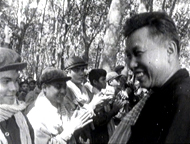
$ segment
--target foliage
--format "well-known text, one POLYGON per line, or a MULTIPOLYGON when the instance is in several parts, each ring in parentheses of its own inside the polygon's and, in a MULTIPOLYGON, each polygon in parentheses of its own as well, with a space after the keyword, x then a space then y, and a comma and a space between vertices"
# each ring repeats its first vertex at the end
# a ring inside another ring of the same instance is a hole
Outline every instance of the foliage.
MULTIPOLYGON (((4 31, 7 25, 12 31, 11 41, 9 47, 21 54, 22 60, 28 63, 27 69, 23 73, 24 77, 30 76, 34 77, 38 77, 44 67, 49 66, 53 66, 63 68, 64 61, 73 54, 81 56, 87 60, 90 68, 99 67, 100 59, 104 47, 103 38, 105 34, 107 23, 107 17, 112 0, 105 1, 99 0, 0 0, 0 16, 1 20, 0 27, 0 42, 3 47, 5 44, 6 35, 4 31)), ((169 13, 174 18, 179 30, 182 41, 183 48, 181 54, 181 58, 182 66, 189 68, 189 64, 190 60, 189 51, 190 26, 189 1, 177 0, 168 0, 170 1, 162 0, 143 0, 142 2, 139 0, 129 0, 127 1, 123 1, 123 6, 125 7, 125 11, 123 12, 121 26, 125 21, 127 17, 139 12, 139 6, 144 4, 148 11, 160 9, 163 9, 169 13)), ((120 36, 117 48, 117 59, 116 64, 124 64, 124 47, 125 47, 122 36, 120 36)))

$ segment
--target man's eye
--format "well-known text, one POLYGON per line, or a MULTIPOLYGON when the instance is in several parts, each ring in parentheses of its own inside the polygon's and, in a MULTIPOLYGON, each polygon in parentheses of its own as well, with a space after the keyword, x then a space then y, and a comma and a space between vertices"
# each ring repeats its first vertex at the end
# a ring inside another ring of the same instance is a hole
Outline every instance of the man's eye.
POLYGON ((54 86, 58 89, 62 88, 61 87, 61 84, 54 84, 54 86))
POLYGON ((102 81, 106 81, 106 78, 103 78, 102 81))
POLYGON ((126 58, 130 60, 131 59, 131 55, 130 54, 126 54, 126 58))
POLYGON ((137 51, 133 53, 135 54, 133 55, 137 56, 137 57, 142 55, 144 53, 140 51, 137 51))
POLYGON ((9 83, 10 80, 8 79, 4 79, 3 81, 2 79, 2 83, 6 84, 9 83))
POLYGON ((16 81, 18 84, 20 80, 19 79, 18 77, 16 80, 16 81))

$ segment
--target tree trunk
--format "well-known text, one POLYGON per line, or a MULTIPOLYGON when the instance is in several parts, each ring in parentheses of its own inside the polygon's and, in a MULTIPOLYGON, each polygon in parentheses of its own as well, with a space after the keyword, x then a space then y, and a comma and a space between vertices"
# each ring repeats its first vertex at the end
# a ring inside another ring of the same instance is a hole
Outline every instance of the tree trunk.
POLYGON ((119 38, 121 25, 122 15, 122 0, 113 0, 111 4, 110 9, 108 15, 107 22, 108 20, 107 29, 104 38, 104 49, 101 58, 100 67, 103 68, 109 72, 110 71, 113 69, 116 61, 116 56, 118 49, 117 51, 117 46, 119 38))
POLYGON ((165 8, 166 0, 164 0, 162 6, 162 10, 165 11, 165 8))
POLYGON ((150 2, 150 12, 154 11, 153 10, 153 0, 148 1, 150 2))
POLYGON ((173 13, 173 11, 175 7, 177 0, 174 0, 174 1, 171 8, 169 15, 171 17, 173 13))
POLYGON ((39 37, 40 41, 39 41, 41 44, 41 40, 43 29, 44 21, 46 9, 47 3, 48 0, 46 0, 45 5, 43 12, 42 18, 41 22, 42 24, 40 32, 40 36, 39 37))
POLYGON ((101 40, 98 45, 96 53, 95 66, 95 68, 98 68, 100 63, 101 53, 102 48, 103 50, 103 41, 101 40))

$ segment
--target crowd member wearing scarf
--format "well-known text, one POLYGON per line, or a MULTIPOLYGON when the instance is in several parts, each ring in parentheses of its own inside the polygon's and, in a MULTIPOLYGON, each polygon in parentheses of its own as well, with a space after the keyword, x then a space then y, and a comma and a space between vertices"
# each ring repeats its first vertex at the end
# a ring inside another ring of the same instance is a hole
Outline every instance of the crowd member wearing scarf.
POLYGON ((16 93, 17 93, 19 88, 17 80, 19 75, 18 74, 18 70, 21 70, 26 67, 26 63, 21 63, 20 61, 20 57, 17 53, 10 49, 4 48, 0 48, 0 143, 3 144, 34 144, 34 135, 33 130, 29 122, 22 112, 25 108, 26 107, 25 103, 23 103, 17 100, 16 93))
MULTIPOLYGON (((84 85, 85 80, 86 82, 86 75, 85 70, 87 67, 87 63, 81 58, 76 56, 72 56, 74 57, 70 57, 66 62, 65 60, 65 70, 67 71, 67 75, 71 77, 72 78, 71 80, 67 82, 67 93, 64 99, 63 104, 70 116, 72 116, 75 111, 78 111, 76 112, 80 113, 84 110, 88 110, 90 112, 94 114, 94 110, 96 109, 96 106, 104 102, 104 100, 110 98, 100 93, 98 95, 94 96, 93 95, 90 91, 91 90, 87 89, 84 85)), ((92 141, 91 131, 94 129, 94 125, 92 123, 81 129, 75 133, 75 137, 78 143, 91 143, 92 141)))
POLYGON ((92 121, 91 116, 92 118, 92 115, 86 111, 85 111, 79 115, 73 114, 73 115, 70 120, 71 121, 67 121, 67 115, 62 116, 61 109, 60 105, 66 93, 66 81, 70 80, 71 78, 66 76, 66 75, 62 70, 51 67, 48 67, 43 70, 40 80, 42 89, 36 101, 34 107, 28 112, 27 116, 31 123, 34 129, 35 135, 35 144, 61 144, 68 143, 75 144, 75 140, 72 136, 75 131, 76 130, 82 127, 92 121))

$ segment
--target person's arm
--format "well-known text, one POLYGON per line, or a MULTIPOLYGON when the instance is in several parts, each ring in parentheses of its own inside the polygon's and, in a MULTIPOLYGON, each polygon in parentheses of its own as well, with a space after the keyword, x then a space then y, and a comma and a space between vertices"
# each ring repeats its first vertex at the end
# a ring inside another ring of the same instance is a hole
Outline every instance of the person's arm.
POLYGON ((114 101, 112 109, 109 111, 107 112, 104 110, 107 106, 109 109, 110 105, 104 106, 105 107, 100 110, 102 111, 96 112, 96 115, 93 119, 94 125, 101 126, 107 124, 108 124, 111 119, 112 118, 116 115, 123 106, 123 105, 122 101, 114 101))

